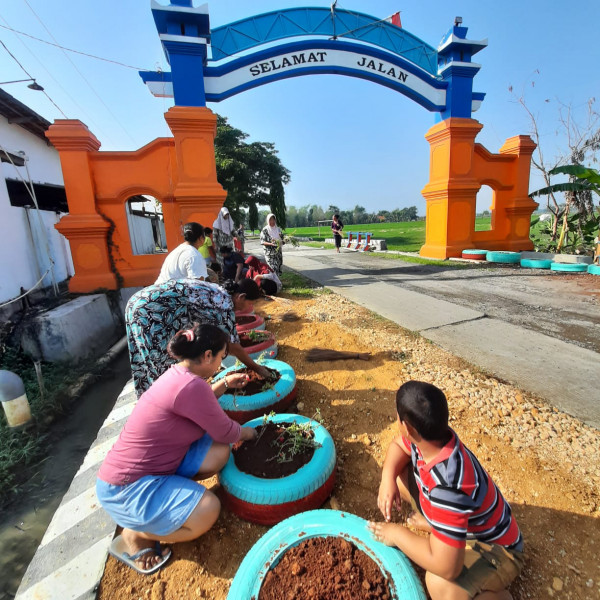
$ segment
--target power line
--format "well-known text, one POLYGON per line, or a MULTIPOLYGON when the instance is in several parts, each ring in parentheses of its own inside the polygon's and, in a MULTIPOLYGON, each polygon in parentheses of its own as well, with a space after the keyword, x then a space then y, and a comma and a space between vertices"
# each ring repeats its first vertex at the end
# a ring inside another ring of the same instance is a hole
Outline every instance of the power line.
MULTIPOLYGON (((71 59, 61 47, 61 50, 66 58, 92 91, 114 120, 120 127, 134 145, 135 147, 136 143, 127 130, 121 123, 102 99, 95 89, 71 59)), ((54 41, 60 46, 55 38, 43 21, 29 4, 28 0, 24 0, 25 3, 36 18, 54 41)))
POLYGON ((144 69, 113 60, 101 57, 81 51, 76 50, 65 47, 57 43, 53 43, 7 26, 0 24, 1 27, 19 35, 21 35, 32 39, 51 46, 59 48, 66 51, 78 54, 99 60, 111 63, 128 68, 136 70, 151 70, 149 69, 144 69))
MULTIPOLYGON (((35 80, 27 70, 23 66, 18 60, 10 51, 1 39, 0 42, 7 52, 15 61, 19 66, 27 75, 31 79, 35 80)), ((68 118, 66 114, 60 108, 48 94, 45 90, 41 90, 48 99, 56 108, 63 116, 65 119, 68 118)))

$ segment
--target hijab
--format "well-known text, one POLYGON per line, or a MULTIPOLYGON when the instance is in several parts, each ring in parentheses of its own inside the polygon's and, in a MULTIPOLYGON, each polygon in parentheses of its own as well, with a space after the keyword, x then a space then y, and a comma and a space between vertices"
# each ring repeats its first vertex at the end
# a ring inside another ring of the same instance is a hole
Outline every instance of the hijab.
POLYGON ((275 223, 275 226, 270 226, 269 222, 272 216, 274 218, 276 223, 276 219, 275 214, 271 213, 267 215, 266 221, 266 225, 265 229, 266 229, 269 235, 273 240, 277 240, 281 239, 281 231, 279 227, 275 223))
POLYGON ((225 207, 221 208, 221 209, 217 218, 213 224, 213 229, 217 229, 221 231, 227 235, 233 235, 234 225, 232 221, 231 216, 226 220, 225 215, 230 215, 229 210, 225 207))

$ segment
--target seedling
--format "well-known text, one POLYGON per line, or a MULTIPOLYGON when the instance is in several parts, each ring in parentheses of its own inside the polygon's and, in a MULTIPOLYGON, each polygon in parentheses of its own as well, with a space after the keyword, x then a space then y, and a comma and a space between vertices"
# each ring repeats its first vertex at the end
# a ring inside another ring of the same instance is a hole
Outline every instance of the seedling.
POLYGON ((261 342, 267 340, 270 336, 268 332, 257 330, 251 330, 247 335, 247 336, 251 341, 256 342, 261 342))

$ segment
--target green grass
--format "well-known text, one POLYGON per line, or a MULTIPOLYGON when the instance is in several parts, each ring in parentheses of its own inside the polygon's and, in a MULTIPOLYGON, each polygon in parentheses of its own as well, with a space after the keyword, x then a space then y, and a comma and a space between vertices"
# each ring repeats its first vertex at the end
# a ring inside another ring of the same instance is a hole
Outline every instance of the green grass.
MULTIPOLYGON (((343 231, 347 237, 349 231, 358 232, 372 232, 374 239, 385 239, 389 250, 412 252, 418 251, 425 242, 425 221, 416 221, 414 222, 385 223, 346 225, 343 231)), ((310 237, 316 242, 320 242, 332 237, 330 226, 321 226, 319 235, 319 227, 287 228, 286 233, 293 236, 310 237)), ((477 217, 475 229, 477 231, 490 229, 491 217, 477 217)))
POLYGON ((0 361, 0 369, 12 371, 20 376, 24 383, 33 418, 32 422, 26 427, 13 429, 8 426, 3 412, 0 411, 0 508, 15 494, 25 474, 35 465, 39 465, 43 461, 47 450, 46 440, 53 418, 62 412, 69 398, 68 390, 83 374, 93 370, 91 363, 81 363, 77 365, 42 363, 42 370, 45 392, 45 398, 41 398, 33 361, 21 351, 5 346, 0 361))
POLYGON ((320 286, 311 280, 301 275, 294 272, 283 272, 280 276, 283 286, 283 292, 293 296, 304 297, 312 297, 316 295, 327 294, 332 292, 328 289, 320 286))

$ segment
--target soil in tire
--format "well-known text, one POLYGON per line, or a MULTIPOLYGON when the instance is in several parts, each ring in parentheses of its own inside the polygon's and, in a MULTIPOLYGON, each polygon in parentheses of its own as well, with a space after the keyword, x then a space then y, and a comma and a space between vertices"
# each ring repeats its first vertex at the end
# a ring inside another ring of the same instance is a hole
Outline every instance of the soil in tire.
POLYGON ((277 371, 273 369, 268 369, 272 375, 267 379, 262 378, 259 374, 252 370, 246 368, 242 368, 231 372, 228 374, 241 373, 248 375, 249 379, 245 387, 241 389, 236 390, 236 396, 250 396, 265 391, 265 386, 274 385, 281 378, 281 374, 277 371))
POLYGON ((256 428, 258 433, 258 438, 244 443, 233 450, 234 461, 239 470, 254 476, 267 479, 277 479, 291 475, 310 461, 314 453, 315 447, 305 447, 290 457, 289 446, 292 442, 289 435, 284 428, 292 423, 276 423, 270 422, 256 428))
POLYGON ((391 600, 392 596, 386 578, 374 561, 353 544, 340 537, 318 537, 307 539, 286 552, 276 566, 267 572, 257 600, 288 600, 294 598, 316 599, 321 598, 341 600, 391 600))

